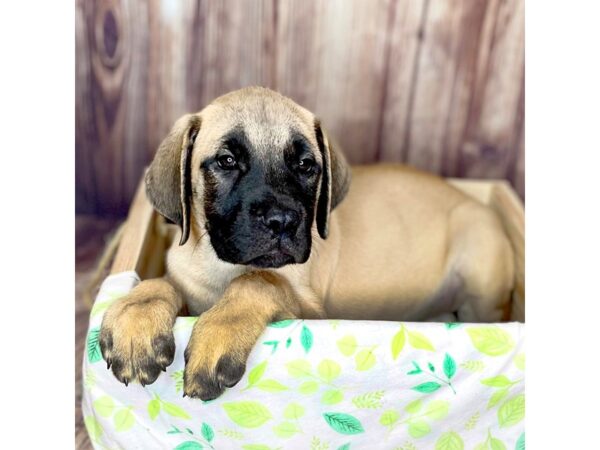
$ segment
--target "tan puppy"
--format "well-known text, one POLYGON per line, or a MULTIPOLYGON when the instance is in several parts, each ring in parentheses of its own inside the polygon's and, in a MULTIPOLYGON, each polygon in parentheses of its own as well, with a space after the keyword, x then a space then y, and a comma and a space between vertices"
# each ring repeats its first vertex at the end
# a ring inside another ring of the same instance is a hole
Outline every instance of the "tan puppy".
POLYGON ((185 353, 184 394, 206 400, 215 398, 242 378, 248 353, 269 322, 289 318, 311 318, 423 320, 454 311, 461 321, 501 321, 513 284, 513 256, 510 244, 495 213, 435 177, 397 165, 350 168, 313 115, 284 96, 263 88, 246 88, 220 97, 199 113, 183 116, 162 143, 146 177, 148 198, 162 215, 181 227, 180 240, 168 252, 167 273, 164 278, 142 281, 129 295, 113 304, 106 313, 101 328, 101 352, 117 378, 126 384, 135 378, 143 384, 152 383, 173 360, 175 347, 172 332, 173 321, 185 304, 191 314, 200 315, 185 353))

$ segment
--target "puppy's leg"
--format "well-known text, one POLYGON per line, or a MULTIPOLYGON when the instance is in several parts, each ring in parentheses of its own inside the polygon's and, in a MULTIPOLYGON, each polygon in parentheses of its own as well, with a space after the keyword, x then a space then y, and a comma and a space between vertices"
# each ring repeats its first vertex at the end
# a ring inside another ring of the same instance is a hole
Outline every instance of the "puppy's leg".
POLYGON ((184 394, 204 400, 210 400, 218 397, 226 387, 233 387, 241 378, 245 370, 247 358, 253 346, 269 322, 279 320, 299 317, 301 311, 290 286, 282 277, 269 272, 256 272, 235 278, 220 300, 210 309, 201 315, 194 327, 185 355, 186 363, 184 375, 184 394))
POLYGON ((162 278, 142 281, 126 296, 118 300, 107 309, 102 322, 100 336, 100 347, 104 358, 118 380, 126 384, 130 381, 136 379, 143 385, 153 383, 161 372, 174 361, 175 345, 172 329, 176 317, 182 305, 182 298, 169 282, 162 278))

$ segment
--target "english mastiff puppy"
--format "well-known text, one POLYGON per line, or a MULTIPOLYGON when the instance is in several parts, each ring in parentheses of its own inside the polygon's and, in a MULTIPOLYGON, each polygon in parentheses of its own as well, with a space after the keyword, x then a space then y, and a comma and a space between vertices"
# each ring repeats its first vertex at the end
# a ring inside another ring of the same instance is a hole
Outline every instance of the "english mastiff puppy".
POLYGON ((185 352, 184 395, 209 401, 237 383, 243 375, 248 354, 268 323, 285 319, 355 319, 421 321, 447 313, 456 313, 460 321, 498 321, 503 318, 513 285, 513 254, 510 242, 494 212, 449 185, 443 179, 398 165, 350 167, 317 118, 309 111, 280 94, 264 88, 253 87, 234 91, 215 100, 199 113, 182 116, 160 146, 146 176, 147 196, 157 211, 180 228, 178 239, 168 251, 166 273, 163 278, 145 280, 107 310, 102 324, 100 338, 102 353, 117 379, 126 384, 136 379, 143 385, 153 383, 173 360, 175 349, 172 327, 184 304, 191 315, 199 315, 185 352))

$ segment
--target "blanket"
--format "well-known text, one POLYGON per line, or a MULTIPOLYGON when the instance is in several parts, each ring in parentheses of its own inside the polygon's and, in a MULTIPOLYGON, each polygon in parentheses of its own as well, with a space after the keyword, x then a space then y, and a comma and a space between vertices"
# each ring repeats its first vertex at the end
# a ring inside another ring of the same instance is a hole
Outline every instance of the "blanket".
POLYGON ((519 323, 480 324, 387 322, 330 320, 288 320, 270 324, 256 344, 249 358, 246 371, 240 382, 217 399, 207 402, 182 396, 184 360, 183 354, 196 318, 180 316, 175 323, 176 354, 173 364, 150 386, 131 383, 127 387, 116 380, 102 359, 98 339, 102 316, 107 307, 141 281, 133 271, 109 276, 103 283, 91 313, 83 364, 83 405, 84 420, 93 445, 98 449, 235 449, 258 450, 277 449, 346 450, 350 449, 521 450, 525 448, 524 338, 525 326, 519 323))

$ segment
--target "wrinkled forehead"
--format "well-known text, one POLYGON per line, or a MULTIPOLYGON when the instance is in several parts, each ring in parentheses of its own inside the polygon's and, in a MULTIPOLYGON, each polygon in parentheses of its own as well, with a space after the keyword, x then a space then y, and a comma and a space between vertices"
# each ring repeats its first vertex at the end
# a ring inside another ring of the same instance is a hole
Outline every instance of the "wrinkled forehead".
POLYGON ((317 144, 314 129, 314 116, 310 112, 282 96, 275 97, 258 95, 249 97, 219 99, 201 111, 202 121, 200 133, 198 137, 202 148, 201 153, 207 156, 217 150, 222 141, 234 131, 241 132, 258 157, 267 160, 277 158, 282 155, 282 150, 289 146, 293 139, 301 136, 309 142, 313 148, 317 148, 317 144))

